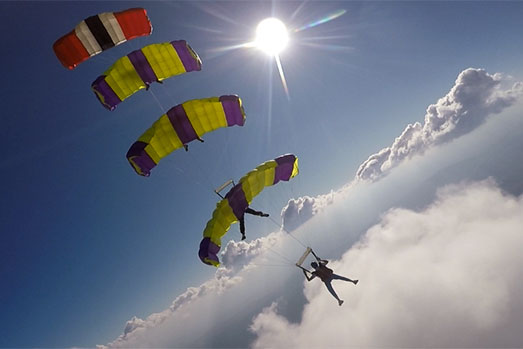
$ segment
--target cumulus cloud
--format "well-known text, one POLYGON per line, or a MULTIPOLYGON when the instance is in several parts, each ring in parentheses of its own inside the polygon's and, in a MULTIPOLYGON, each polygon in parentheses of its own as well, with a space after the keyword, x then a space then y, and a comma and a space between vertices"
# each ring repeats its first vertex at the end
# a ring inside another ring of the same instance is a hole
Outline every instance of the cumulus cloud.
POLYGON ((523 318, 523 286, 520 281, 523 276, 521 247, 523 243, 523 196, 516 197, 505 194, 491 180, 477 183, 452 185, 440 190, 436 202, 420 212, 404 209, 392 209, 383 218, 381 222, 368 230, 361 242, 344 254, 341 260, 333 264, 333 269, 339 274, 361 279, 359 285, 334 281, 333 285, 345 303, 340 309, 320 281, 307 283, 305 294, 308 300, 300 323, 292 323, 278 313, 278 302, 272 303, 253 319, 250 329, 257 337, 253 343, 254 347, 476 347, 522 347, 523 337, 519 327, 523 318))
POLYGON ((283 223, 283 229, 287 231, 293 231, 321 211, 327 206, 333 203, 335 195, 334 191, 332 191, 328 194, 314 197, 305 196, 295 199, 290 199, 287 205, 282 210, 281 215, 283 223))
MULTIPOLYGON (((405 160, 417 155, 421 155, 438 144, 446 143, 474 130, 483 123, 489 115, 499 113, 516 103, 523 94, 523 83, 517 82, 507 89, 503 89, 503 84, 512 79, 497 73, 492 75, 481 69, 468 68, 460 73, 449 93, 427 108, 423 125, 419 122, 407 125, 401 135, 395 139, 392 145, 383 149, 372 155, 358 167, 354 180, 375 181, 380 179, 405 160)), ((350 189, 351 183, 338 191, 315 197, 306 196, 290 200, 282 210, 283 226, 285 230, 291 231, 297 228, 332 203, 337 195, 350 189)))
POLYGON ((234 271, 230 269, 222 267, 217 270, 214 278, 204 283, 198 287, 190 287, 173 301, 169 308, 161 312, 151 314, 144 320, 135 316, 126 323, 123 333, 116 339, 106 345, 97 345, 98 349, 111 348, 126 347, 130 345, 137 345, 129 343, 139 343, 147 337, 147 330, 153 329, 164 324, 169 319, 178 311, 183 307, 187 306, 198 299, 210 295, 218 295, 242 281, 240 277, 234 275, 234 271))
POLYGON ((248 242, 242 241, 237 242, 232 240, 228 242, 224 250, 221 255, 222 265, 223 266, 222 270, 226 270, 229 273, 237 272, 247 266, 251 261, 265 252, 272 246, 274 246, 282 236, 281 232, 275 232, 266 236, 248 242))
POLYGON ((501 88, 503 79, 501 74, 492 75, 481 69, 468 68, 460 73, 448 94, 427 108, 424 124, 418 122, 408 125, 399 137, 397 137, 391 146, 383 149, 369 157, 365 162, 361 164, 356 174, 356 179, 376 181, 404 160, 423 153, 435 145, 447 142, 473 130, 483 123, 489 115, 499 113, 506 108, 514 104, 523 92, 523 84, 519 82, 514 84, 511 88, 505 90, 501 88))

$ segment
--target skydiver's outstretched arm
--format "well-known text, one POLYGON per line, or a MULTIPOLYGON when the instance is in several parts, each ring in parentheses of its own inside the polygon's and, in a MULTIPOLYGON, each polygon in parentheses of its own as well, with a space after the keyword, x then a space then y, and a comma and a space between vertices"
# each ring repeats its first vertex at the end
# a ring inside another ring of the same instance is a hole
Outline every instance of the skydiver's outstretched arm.
POLYGON ((321 263, 325 265, 329 263, 328 262, 327 260, 324 260, 320 258, 316 255, 312 249, 311 248, 311 252, 319 263, 321 263))
POLYGON ((262 212, 254 210, 249 207, 246 208, 245 213, 249 213, 249 214, 258 216, 267 217, 270 215, 262 212))

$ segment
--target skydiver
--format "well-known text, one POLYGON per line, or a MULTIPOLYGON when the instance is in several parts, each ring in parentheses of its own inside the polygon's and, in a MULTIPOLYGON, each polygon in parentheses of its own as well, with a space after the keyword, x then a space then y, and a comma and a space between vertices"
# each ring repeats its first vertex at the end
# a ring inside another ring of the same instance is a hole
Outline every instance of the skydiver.
MULTIPOLYGON (((196 139, 201 142, 203 143, 205 141, 197 135, 196 134, 196 139)), ((187 150, 188 152, 188 144, 183 144, 183 146, 186 152, 187 150)))
MULTIPOLYGON (((147 83, 146 81, 145 86, 146 91, 148 91, 150 87, 150 83, 147 83)), ((163 84, 163 81, 156 79, 155 81, 161 84, 163 84)))
MULTIPOLYGON (((269 214, 254 210, 249 207, 247 207, 244 213, 250 213, 248 214, 264 217, 269 217, 269 214)), ((240 231, 242 235, 241 241, 242 239, 242 241, 246 239, 245 232, 245 226, 244 219, 244 215, 243 215, 239 218, 240 226, 240 231)))
POLYGON ((338 302, 340 307, 344 301, 339 298, 332 286, 331 283, 332 280, 341 280, 351 282, 356 286, 359 280, 353 280, 333 273, 333 270, 327 267, 328 261, 319 258, 311 251, 319 263, 311 262, 311 265, 315 270, 312 272, 304 268, 301 268, 306 278, 309 282, 316 277, 319 277, 325 284, 328 290, 332 295, 338 302), (311 277, 308 276, 307 272, 311 274, 311 277))

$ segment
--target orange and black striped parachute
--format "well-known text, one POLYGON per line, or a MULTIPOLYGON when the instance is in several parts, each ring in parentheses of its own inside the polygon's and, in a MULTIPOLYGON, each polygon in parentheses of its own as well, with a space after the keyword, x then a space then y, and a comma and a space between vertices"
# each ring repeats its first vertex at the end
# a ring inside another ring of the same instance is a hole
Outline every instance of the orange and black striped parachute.
POLYGON ((77 65, 93 56, 98 54, 110 48, 135 38, 150 35, 152 31, 152 26, 145 9, 141 8, 133 8, 118 12, 106 12, 91 16, 82 21, 70 32, 58 39, 53 45, 53 49, 57 57, 64 66, 70 70, 74 69, 77 65))

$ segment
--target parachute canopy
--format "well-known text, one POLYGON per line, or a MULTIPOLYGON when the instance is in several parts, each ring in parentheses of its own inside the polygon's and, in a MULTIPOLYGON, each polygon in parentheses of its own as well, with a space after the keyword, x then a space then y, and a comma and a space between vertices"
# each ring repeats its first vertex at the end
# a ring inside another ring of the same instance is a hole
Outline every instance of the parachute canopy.
POLYGON ((151 169, 157 165, 160 160, 175 150, 207 133, 222 127, 228 127, 236 125, 243 126, 245 121, 245 115, 240 97, 233 95, 225 95, 225 96, 191 100, 175 106, 157 120, 130 148, 127 154, 128 161, 138 174, 144 176, 149 176, 151 169))
POLYGON ((185 40, 179 40, 170 42, 149 45, 132 52, 116 61, 105 73, 97 78, 91 85, 93 91, 103 106, 110 110, 114 110, 119 103, 139 90, 147 87, 153 82, 158 82, 173 76, 188 72, 201 70, 201 61, 198 55, 192 49, 185 40))
POLYGON ((199 256, 203 263, 215 266, 219 266, 219 259, 217 255, 221 247, 221 237, 229 230, 230 226, 243 216, 245 211, 255 196, 259 194, 266 186, 270 186, 282 181, 287 181, 296 176, 299 172, 298 165, 298 158, 292 154, 285 154, 273 160, 268 161, 260 165, 240 179, 239 183, 232 187, 222 200, 218 203, 203 233, 203 238, 200 244, 199 252, 199 256))
POLYGON ((74 69, 77 65, 91 57, 100 53, 103 51, 137 37, 150 35, 153 30, 145 9, 141 8, 132 8, 127 10, 119 12, 105 12, 87 18, 78 24, 72 31, 58 39, 53 45, 53 49, 57 57, 64 66, 70 70, 74 69))

